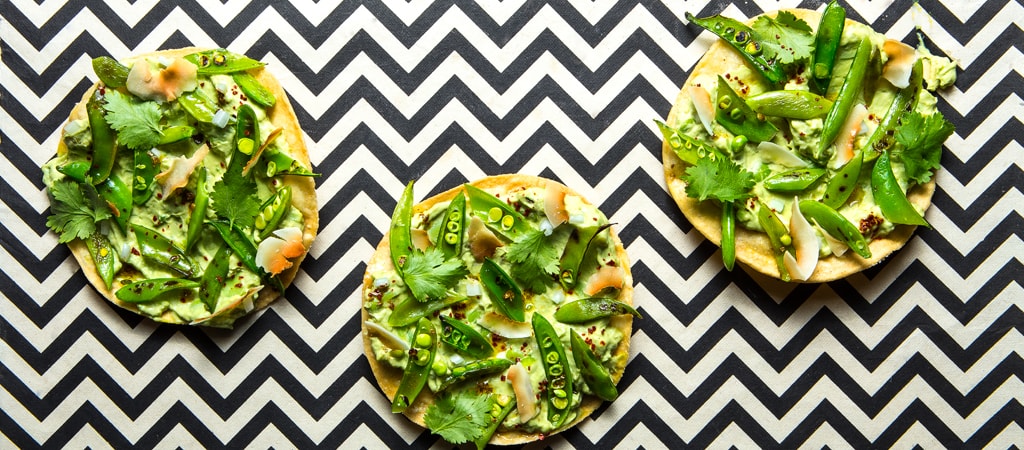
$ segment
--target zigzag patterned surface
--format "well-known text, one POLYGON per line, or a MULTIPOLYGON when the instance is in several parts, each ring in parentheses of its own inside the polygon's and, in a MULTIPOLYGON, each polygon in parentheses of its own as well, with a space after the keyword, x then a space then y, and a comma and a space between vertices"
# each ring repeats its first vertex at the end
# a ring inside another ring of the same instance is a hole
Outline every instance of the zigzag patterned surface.
POLYGON ((851 4, 850 16, 911 43, 919 32, 929 46, 960 61, 959 80, 939 98, 939 110, 958 127, 946 146, 928 229, 918 231, 906 248, 875 268, 826 285, 785 285, 744 269, 724 271, 717 249, 690 226, 665 191, 654 119, 665 117, 680 86, 712 38, 685 25, 684 12, 749 16, 781 7, 821 7, 816 1, 578 2, 571 0, 488 2, 320 1, 58 1, 0 0, 0 268, 0 447, 429 447, 444 442, 389 411, 362 354, 359 332, 359 287, 366 260, 382 236, 404 182, 415 177, 422 197, 488 174, 518 172, 557 177, 597 202, 618 226, 634 265, 637 304, 646 318, 637 322, 621 398, 572 430, 542 442, 558 448, 646 447, 908 448, 1024 446, 1024 266, 1024 125, 1024 6, 1020 1, 888 1, 851 4), (118 310, 97 296, 68 252, 45 227, 48 203, 38 167, 52 156, 66 113, 94 80, 89 59, 187 45, 224 46, 268 61, 290 95, 310 144, 321 208, 321 234, 285 300, 227 332, 157 325, 118 310))

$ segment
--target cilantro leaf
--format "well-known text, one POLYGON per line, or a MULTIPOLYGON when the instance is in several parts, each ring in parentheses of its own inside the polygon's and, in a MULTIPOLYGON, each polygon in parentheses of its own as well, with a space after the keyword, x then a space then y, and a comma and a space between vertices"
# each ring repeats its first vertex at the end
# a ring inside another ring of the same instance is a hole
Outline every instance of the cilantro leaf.
POLYGON ((430 247, 425 252, 413 251, 408 257, 405 264, 403 275, 403 279, 415 298, 420 301, 427 301, 431 299, 441 298, 445 296, 448 289, 469 273, 462 260, 457 258, 445 259, 442 251, 436 247, 430 247))
POLYGON ((521 235, 507 247, 506 258, 514 264, 511 269, 511 275, 515 278, 525 287, 536 293, 543 293, 547 288, 548 283, 552 281, 551 275, 559 274, 559 250, 541 230, 531 230, 521 235))
POLYGON ((702 201, 711 198, 724 202, 728 202, 750 197, 752 189, 755 183, 753 174, 726 158, 700 158, 695 165, 687 168, 683 179, 687 184, 685 191, 687 195, 702 201))
POLYGON ((84 239, 96 232, 96 222, 113 217, 108 205, 100 199, 94 187, 88 183, 80 184, 69 181, 59 181, 49 188, 53 199, 51 206, 52 215, 47 218, 46 225, 58 234, 60 243, 69 242, 77 238, 84 239))
POLYGON ((103 107, 106 112, 105 118, 112 128, 118 131, 117 140, 132 149, 149 149, 159 144, 162 137, 162 133, 159 123, 161 117, 160 106, 154 101, 136 101, 121 92, 112 89, 106 91, 105 100, 103 107))
POLYGON ((490 396, 480 395, 471 391, 463 391, 456 395, 444 395, 439 397, 435 403, 428 407, 423 419, 428 428, 452 444, 461 444, 479 438, 482 434, 492 403, 490 396))
POLYGON ((221 179, 214 184, 214 189, 210 194, 210 199, 213 203, 213 207, 219 217, 229 221, 231 225, 240 228, 247 228, 253 226, 256 216, 260 211, 260 204, 256 198, 257 186, 253 180, 240 174, 242 170, 228 170, 221 179))
POLYGON ((811 57, 814 46, 814 38, 811 28, 806 22, 787 11, 780 11, 775 19, 762 15, 754 23, 752 27, 760 40, 766 59, 776 58, 779 63, 788 64, 811 57))
POLYGON ((927 116, 922 115, 916 111, 912 111, 901 119, 901 124, 895 135, 896 140, 903 147, 900 151, 894 153, 904 165, 908 179, 918 183, 927 183, 931 178, 934 170, 939 168, 943 142, 954 132, 954 125, 944 119, 940 112, 936 112, 927 116))

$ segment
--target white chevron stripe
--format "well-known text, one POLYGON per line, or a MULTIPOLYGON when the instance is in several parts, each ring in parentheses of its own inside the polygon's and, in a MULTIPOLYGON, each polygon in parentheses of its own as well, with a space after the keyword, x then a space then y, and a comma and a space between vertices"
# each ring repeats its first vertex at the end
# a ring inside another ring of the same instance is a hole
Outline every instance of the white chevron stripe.
MULTIPOLYGON (((944 144, 945 148, 950 150, 962 161, 967 161, 981 148, 985 147, 993 136, 997 135, 1000 129, 1006 125, 1008 121, 1014 118, 1018 121, 1024 121, 1024 101, 1015 94, 1011 94, 995 109, 998 113, 990 113, 968 137, 964 138, 954 132, 944 144)), ((1022 165, 1020 153, 1010 152, 1010 156, 1018 165, 1022 165)), ((1020 148, 1020 143, 1009 143, 1009 148, 1020 148)), ((1024 64, 1024 56, 1019 60, 1024 64)))
POLYGON ((78 83, 85 79, 93 82, 97 80, 91 65, 91 59, 84 55, 80 55, 71 65, 43 95, 39 97, 22 82, 22 78, 30 74, 21 74, 15 75, 7 65, 0 63, 0 76, 4 81, 4 86, 19 103, 23 107, 37 120, 41 120, 53 112, 61 101, 71 93, 78 83))
MULTIPOLYGON (((661 441, 662 437, 657 435, 649 429, 641 421, 623 437, 615 449, 620 450, 643 448, 646 449, 665 449, 669 448, 661 441)), ((580 425, 581 429, 585 425, 580 425)), ((585 430, 583 434, 588 434, 585 430)))
POLYGON ((897 449, 930 448, 940 448, 947 447, 940 441, 924 426, 919 422, 914 422, 896 442, 894 442, 891 448, 897 449))
MULTIPOLYGON (((936 174, 936 184, 962 208, 966 208, 985 195, 991 182, 999 178, 1009 169, 1015 165, 1019 170, 1024 170, 1024 147, 1015 141, 1010 141, 990 162, 973 174, 971 179, 964 185, 947 170, 939 170, 936 174)), ((1020 214, 1021 192, 1016 190, 1008 190, 999 201, 1000 207, 991 208, 996 212, 1007 212, 1016 211, 1020 214)), ((983 220, 1002 220, 1005 214, 995 219, 987 219, 990 214, 986 213, 978 222, 971 224, 970 234, 977 233, 978 224, 983 220)), ((933 222, 929 212, 929 221, 933 222)), ((956 232, 961 232, 957 226, 956 232)), ((942 230, 945 237, 946 230, 942 230)), ((939 218, 945 219, 944 215, 939 218)), ((964 244, 959 242, 953 242, 959 244, 964 244)), ((957 241, 960 239, 951 239, 957 241)))
POLYGON ((364 424, 362 424, 339 445, 339 448, 361 448, 383 450, 390 450, 390 447, 371 429, 364 424))
MULTIPOLYGON (((46 278, 41 282, 35 279, 34 275, 19 264, 8 264, 1 268, 4 272, 14 280, 18 280, 20 289, 29 293, 54 293, 76 272, 80 269, 75 259, 69 255, 52 273, 46 274, 46 278)), ((15 261, 13 257, 6 249, 0 246, 0 256, 7 261, 15 261)), ((46 299, 41 295, 32 299, 40 306, 46 299)))
POLYGON ((759 445, 748 435, 746 431, 734 422, 730 422, 713 441, 709 444, 708 449, 714 449, 729 450, 735 448, 748 448, 750 449, 759 448, 759 445))
MULTIPOLYGON (((104 438, 91 424, 86 424, 68 439, 68 447, 74 446, 79 448, 102 449, 114 449, 106 438, 104 438)), ((9 448, 15 448, 14 446, 9 448)))
POLYGON ((828 422, 824 422, 798 447, 802 450, 821 449, 827 447, 838 450, 848 449, 853 450, 853 448, 828 422))
POLYGON ((983 448, 992 449, 1010 448, 1013 446, 1021 447, 1024 443, 1024 430, 1018 422, 1013 422, 1009 424, 983 448))
MULTIPOLYGON (((46 24, 67 2, 63 1, 44 1, 40 3, 30 0, 11 0, 12 4, 38 28, 46 24)), ((142 0, 131 2, 123 0, 108 1, 109 6, 117 12, 118 19, 133 27, 159 2, 155 0, 142 0)))

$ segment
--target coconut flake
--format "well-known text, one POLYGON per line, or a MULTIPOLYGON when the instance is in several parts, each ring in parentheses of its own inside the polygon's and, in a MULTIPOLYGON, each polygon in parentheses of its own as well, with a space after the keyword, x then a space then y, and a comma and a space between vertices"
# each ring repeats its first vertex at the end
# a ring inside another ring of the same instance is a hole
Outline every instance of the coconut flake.
POLYGON ((529 323, 513 321, 500 314, 490 311, 480 318, 477 323, 488 330, 505 338, 529 338, 532 334, 532 327, 529 323))
POLYGON ((377 335, 384 344, 393 349, 399 349, 406 352, 410 349, 409 345, 406 341, 389 330, 374 322, 370 321, 365 321, 364 324, 367 329, 367 331, 377 335))
POLYGON ((535 403, 536 396, 534 392, 531 379, 528 371, 519 363, 517 363, 508 370, 507 378, 510 382, 516 395, 517 407, 520 423, 525 423, 537 415, 539 411, 535 403))
POLYGON ((208 154, 209 150, 209 146, 204 143, 189 158, 181 157, 172 158, 168 169, 158 174, 155 178, 162 186, 162 199, 166 201, 174 191, 186 185, 192 173, 208 154))
POLYGON ((302 255, 305 251, 302 236, 302 230, 297 227, 287 227, 274 231, 273 235, 261 241, 257 249, 256 260, 257 265, 272 275, 278 274, 294 265, 290 259, 302 255))
POLYGON ((816 266, 818 259, 820 247, 820 243, 813 228, 803 215, 799 208, 799 199, 794 198, 792 214, 790 220, 790 232, 796 256, 788 252, 784 255, 784 264, 792 277, 797 280, 804 281, 810 277, 816 266))
POLYGON ((488 229, 481 219, 473 215, 471 220, 468 232, 471 252, 477 261, 483 261, 483 259, 494 255, 495 250, 499 247, 503 246, 502 242, 488 229))
POLYGON ((895 87, 902 89, 907 87, 912 73, 913 67, 917 59, 916 51, 910 46, 899 41, 888 39, 883 46, 883 51, 888 55, 888 59, 883 69, 882 76, 887 80, 895 87))
POLYGON ((798 168, 810 166, 807 162, 797 156, 787 148, 773 142, 767 141, 763 141, 758 144, 757 150, 764 160, 782 165, 788 167, 798 168))
POLYGON ((568 191, 562 185, 551 183, 546 190, 544 204, 546 219, 549 221, 552 228, 557 227, 569 219, 565 204, 565 197, 568 191))
POLYGON ((835 162, 836 167, 840 167, 853 158, 855 152, 853 147, 856 139, 862 128, 863 123, 868 115, 868 109, 862 104, 858 103, 850 112, 839 133, 835 142, 836 147, 835 162))
POLYGON ((712 127, 712 123, 714 119, 715 109, 712 103, 710 95, 707 90, 700 86, 690 85, 686 89, 692 102, 699 119, 705 129, 709 135, 713 135, 712 127))
POLYGON ((412 229, 411 232, 411 242, 413 243, 414 247, 421 251, 425 251, 431 246, 431 242, 429 234, 427 231, 420 229, 412 229))
POLYGON ((164 68, 153 72, 148 61, 143 59, 136 62, 132 67, 127 78, 125 87, 131 93, 141 98, 163 102, 173 101, 183 93, 194 90, 198 86, 197 65, 177 56, 167 64, 163 64, 164 68))
POLYGON ((603 290, 608 288, 621 289, 624 283, 624 273, 622 269, 616 266, 602 266, 595 274, 591 276, 584 290, 587 295, 592 296, 603 290))

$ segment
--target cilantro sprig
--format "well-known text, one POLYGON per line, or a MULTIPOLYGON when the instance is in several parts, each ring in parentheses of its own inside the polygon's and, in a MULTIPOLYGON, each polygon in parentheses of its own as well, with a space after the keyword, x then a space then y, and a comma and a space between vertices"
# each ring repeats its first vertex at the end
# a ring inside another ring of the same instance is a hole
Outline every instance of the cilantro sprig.
POLYGON ((443 252, 438 247, 430 247, 424 252, 414 251, 408 256, 403 271, 403 279, 416 299, 422 301, 444 297, 448 289, 453 286, 469 272, 462 260, 456 258, 445 259, 443 252))
POLYGON ((149 149, 159 144, 163 136, 160 125, 161 113, 159 105, 152 101, 136 101, 131 97, 111 89, 106 91, 105 100, 103 107, 106 112, 105 117, 110 126, 118 132, 118 141, 132 149, 149 149))
POLYGON ((546 291, 548 285, 552 280, 551 276, 559 274, 559 250, 552 242, 552 237, 545 236, 542 230, 531 230, 521 235, 507 247, 506 258, 514 264, 511 269, 511 275, 525 287, 535 293, 542 293, 546 291))
POLYGON ((259 212, 260 204, 256 197, 257 187, 255 183, 251 178, 241 175, 241 169, 237 170, 228 170, 221 179, 214 184, 214 189, 210 194, 210 199, 213 203, 213 208, 219 217, 229 221, 231 225, 240 228, 247 228, 253 226, 256 216, 259 212))
POLYGON ((47 218, 46 225, 58 234, 60 243, 67 243, 77 238, 84 239, 96 232, 96 223, 112 217, 112 213, 109 206, 100 198, 95 188, 90 184, 86 183, 80 184, 70 181, 60 181, 50 187, 50 193, 53 199, 51 203, 51 215, 47 218))
POLYGON ((695 165, 687 168, 683 179, 687 184, 685 190, 688 196, 704 201, 710 198, 725 202, 729 202, 750 197, 755 182, 753 174, 725 157, 700 158, 695 165))
POLYGON ((901 125, 897 130, 895 137, 899 145, 894 153, 904 165, 908 179, 921 184, 929 182, 935 169, 939 169, 943 142, 954 132, 954 125, 944 119, 941 113, 937 112, 926 116, 921 114, 916 111, 912 111, 901 119, 901 125))
POLYGON ((765 15, 760 16, 754 23, 752 27, 760 40, 765 56, 770 59, 775 57, 780 64, 790 64, 800 60, 810 58, 814 45, 814 38, 811 27, 804 21, 788 11, 780 11, 774 19, 765 15))
POLYGON ((423 419, 428 428, 434 433, 439 435, 447 441, 453 444, 460 444, 474 440, 481 436, 493 401, 489 396, 476 394, 475 391, 470 390, 454 395, 449 394, 440 396, 435 403, 428 407, 423 419))

